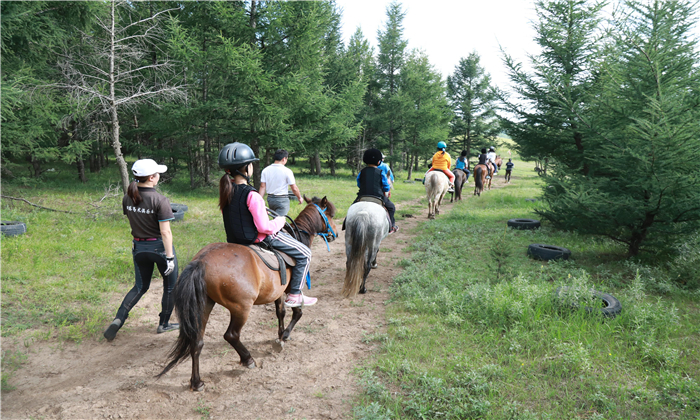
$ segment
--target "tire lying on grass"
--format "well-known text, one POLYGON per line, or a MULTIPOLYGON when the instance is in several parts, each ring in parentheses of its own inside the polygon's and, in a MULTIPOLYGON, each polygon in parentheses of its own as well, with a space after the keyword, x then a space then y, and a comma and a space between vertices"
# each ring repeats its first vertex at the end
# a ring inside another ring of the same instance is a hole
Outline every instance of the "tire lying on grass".
POLYGON ((545 261, 555 260, 559 259, 568 260, 571 255, 571 251, 566 248, 552 245, 538 244, 530 244, 528 248, 527 254, 533 258, 545 261))
POLYGON ((517 229, 525 230, 528 229, 535 229, 540 227, 540 221, 532 219, 510 219, 507 223, 508 226, 517 229))
POLYGON ((1 231, 2 235, 9 236, 17 236, 26 233, 26 224, 21 222, 15 221, 1 221, 1 231))
POLYGON ((188 206, 184 204, 172 203, 171 204, 171 208, 172 208, 174 212, 176 208, 177 209, 180 211, 184 212, 188 211, 188 206))
POLYGON ((173 212, 174 216, 174 221, 180 221, 184 220, 184 214, 187 210, 188 208, 187 206, 183 204, 171 203, 171 208, 173 212))
MULTIPOLYGON (((600 292, 593 289, 590 289, 591 296, 602 304, 599 306, 584 306, 585 310, 589 313, 600 313, 606 317, 613 318, 620 314, 622 309, 620 301, 610 294, 600 292)), ((563 300, 566 296, 570 288, 566 286, 556 288, 555 297, 558 299, 563 300)), ((578 308, 578 304, 576 302, 572 302, 573 308, 578 308)))

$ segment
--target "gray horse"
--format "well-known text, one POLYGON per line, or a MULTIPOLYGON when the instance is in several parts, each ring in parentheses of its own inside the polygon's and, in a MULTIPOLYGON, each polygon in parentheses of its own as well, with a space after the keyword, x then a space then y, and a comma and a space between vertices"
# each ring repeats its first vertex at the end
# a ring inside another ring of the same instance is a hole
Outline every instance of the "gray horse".
POLYGON ((342 293, 344 297, 354 297, 358 292, 362 294, 366 293, 365 283, 371 268, 377 268, 376 260, 381 241, 388 235, 390 224, 386 211, 381 205, 369 202, 358 202, 351 205, 348 211, 345 223, 346 229, 345 239, 346 251, 346 272, 345 281, 342 293))

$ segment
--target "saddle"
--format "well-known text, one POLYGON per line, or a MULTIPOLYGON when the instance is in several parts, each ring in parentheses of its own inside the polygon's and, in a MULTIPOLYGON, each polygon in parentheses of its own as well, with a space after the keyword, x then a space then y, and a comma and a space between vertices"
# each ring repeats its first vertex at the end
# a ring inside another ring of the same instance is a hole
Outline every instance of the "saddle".
POLYGON ((273 271, 279 271, 280 275, 281 285, 286 285, 287 281, 287 275, 286 270, 287 266, 291 267, 296 266, 296 260, 290 256, 282 252, 266 246, 263 242, 262 243, 246 245, 256 253, 269 269, 273 271))
MULTIPOLYGON (((369 202, 377 204, 381 206, 385 210, 387 218, 389 220, 389 224, 391 227, 391 219, 389 215, 388 209, 384 206, 384 202, 381 198, 374 196, 359 196, 352 204, 359 202, 369 202)), ((346 230, 346 219, 344 219, 342 226, 342 230, 346 230)))

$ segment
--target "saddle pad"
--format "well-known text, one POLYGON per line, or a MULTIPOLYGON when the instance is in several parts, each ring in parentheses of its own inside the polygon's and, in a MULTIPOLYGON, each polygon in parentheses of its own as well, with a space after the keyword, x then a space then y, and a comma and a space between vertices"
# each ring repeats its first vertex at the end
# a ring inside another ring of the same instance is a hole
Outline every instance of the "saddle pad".
MULTIPOLYGON (((391 218, 388 210, 384 205, 383 199, 373 196, 360 196, 352 203, 354 204, 358 202, 369 202, 377 204, 384 208, 390 227, 391 225, 391 218)), ((343 231, 346 230, 346 219, 343 220, 342 229, 343 231)))
MULTIPOLYGON (((259 245, 255 244, 247 245, 256 252, 261 258, 265 264, 273 270, 279 270, 279 263, 275 254, 269 250, 261 248, 259 245)), ((296 266, 296 260, 290 256, 280 251, 276 251, 281 255, 284 261, 287 266, 296 266)))
POLYGON ((354 202, 371 202, 380 205, 384 208, 384 203, 382 199, 374 196, 361 196, 354 202))

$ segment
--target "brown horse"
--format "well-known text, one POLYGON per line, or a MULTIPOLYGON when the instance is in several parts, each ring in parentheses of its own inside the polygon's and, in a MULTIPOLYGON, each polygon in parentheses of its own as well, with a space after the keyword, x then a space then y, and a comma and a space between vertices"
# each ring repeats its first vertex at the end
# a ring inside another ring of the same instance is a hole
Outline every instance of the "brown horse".
POLYGON ((450 202, 453 202, 455 200, 462 200, 461 194, 462 190, 467 178, 465 172, 460 169, 456 169, 452 172, 455 176, 454 187, 454 194, 451 198, 450 202))
POLYGON ((475 187, 474 194, 479 196, 483 192, 486 181, 486 176, 491 172, 486 164, 477 164, 474 168, 474 177, 475 187))
MULTIPOLYGON (((190 390, 201 391, 204 386, 199 373, 199 357, 204 344, 203 339, 208 318, 216 303, 226 307, 230 313, 230 322, 223 338, 232 345, 239 355, 241 365, 253 369, 256 365, 250 353, 240 341, 240 334, 253 306, 274 302, 278 321, 278 340, 281 346, 288 339, 292 330, 302 315, 302 307, 292 307, 293 315, 288 327, 284 329, 285 307, 282 300, 291 283, 281 285, 279 273, 269 269, 256 253, 247 246, 229 243, 213 243, 200 250, 182 272, 173 293, 176 312, 180 323, 179 336, 168 357, 170 361, 157 377, 159 378, 190 355, 192 359, 192 374, 190 382, 190 390)), ((336 209, 327 198, 309 200, 304 197, 308 204, 294 221, 302 233, 300 241, 309 247, 315 234, 327 234, 328 240, 332 241, 337 230, 333 219, 336 209)), ((291 270, 287 268, 287 278, 291 278, 291 270)))

